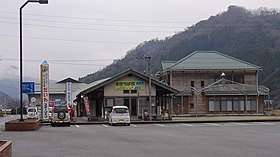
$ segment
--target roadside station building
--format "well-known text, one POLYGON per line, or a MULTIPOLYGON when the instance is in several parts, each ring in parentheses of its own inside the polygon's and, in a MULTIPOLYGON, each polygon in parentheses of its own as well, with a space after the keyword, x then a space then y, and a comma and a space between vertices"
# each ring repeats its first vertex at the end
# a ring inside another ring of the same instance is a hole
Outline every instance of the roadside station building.
POLYGON ((216 51, 196 51, 178 61, 161 61, 161 69, 159 79, 162 82, 180 91, 172 100, 172 104, 170 108, 173 114, 221 114, 254 114, 263 113, 264 109, 264 99, 269 93, 269 89, 261 85, 260 87, 258 77, 259 73, 262 69, 258 66, 252 64, 224 54, 216 51))
POLYGON ((77 91, 73 94, 77 96, 76 97, 78 116, 105 117, 107 112, 111 110, 112 106, 123 105, 128 107, 132 117, 138 117, 142 116, 143 112, 148 111, 152 116, 161 115, 162 107, 170 104, 170 99, 168 100, 166 98, 178 92, 177 90, 154 79, 151 79, 151 112, 150 113, 149 89, 149 77, 133 70, 129 69, 115 76, 97 81, 87 85, 88 86, 77 91))
MULTIPOLYGON (((49 86, 49 106, 53 106, 55 102, 56 99, 59 99, 62 103, 66 103, 66 86, 67 82, 71 82, 72 96, 72 103, 74 98, 73 93, 79 89, 87 85, 84 83, 82 83, 74 79, 70 78, 65 78, 67 79, 64 79, 55 83, 50 83, 49 86)), ((34 93, 32 93, 28 94, 28 99, 30 103, 32 98, 34 97, 36 100, 34 103, 35 106, 41 106, 41 85, 39 84, 35 84, 35 89, 34 93)))

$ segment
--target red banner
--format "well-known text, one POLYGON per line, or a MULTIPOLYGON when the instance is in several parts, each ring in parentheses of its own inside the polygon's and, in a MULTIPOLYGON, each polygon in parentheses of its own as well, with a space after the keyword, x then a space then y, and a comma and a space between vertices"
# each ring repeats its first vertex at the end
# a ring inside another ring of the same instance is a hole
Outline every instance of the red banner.
POLYGON ((84 97, 83 100, 84 98, 84 103, 86 111, 87 116, 90 116, 89 103, 88 97, 84 97))

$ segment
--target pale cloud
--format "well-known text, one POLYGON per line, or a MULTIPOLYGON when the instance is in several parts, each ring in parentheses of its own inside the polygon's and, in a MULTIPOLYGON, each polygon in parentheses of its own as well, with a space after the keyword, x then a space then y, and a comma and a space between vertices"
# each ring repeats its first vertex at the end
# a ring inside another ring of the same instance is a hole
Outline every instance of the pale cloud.
MULTIPOLYGON (((275 0, 257 1, 259 0, 217 0, 213 1, 197 0, 96 0, 49 0, 49 5, 28 4, 23 11, 23 37, 24 75, 30 77, 39 78, 39 66, 45 60, 50 60, 50 75, 51 79, 60 80, 66 77, 78 78, 94 72, 113 62, 113 60, 104 62, 97 61, 90 63, 83 61, 75 61, 68 63, 51 61, 52 60, 89 60, 118 59, 125 55, 127 51, 132 49, 142 42, 156 38, 163 39, 166 37, 171 36, 176 32, 182 31, 187 27, 226 10, 229 5, 234 5, 243 6, 250 9, 255 9, 261 7, 273 8, 280 6, 280 2, 275 0), (93 66, 85 64, 95 64, 93 66)), ((17 72, 19 54, 18 23, 18 17, 19 7, 27 0, 3 0, 0 6, 0 54, 4 58, 16 59, 10 62, 0 62, 1 66, 1 76, 10 76, 14 77, 17 72)))

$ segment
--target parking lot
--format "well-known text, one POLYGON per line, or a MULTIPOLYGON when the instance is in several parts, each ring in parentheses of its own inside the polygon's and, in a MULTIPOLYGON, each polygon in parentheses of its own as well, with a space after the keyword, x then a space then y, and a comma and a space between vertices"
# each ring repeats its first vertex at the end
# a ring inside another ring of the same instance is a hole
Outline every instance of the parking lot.
POLYGON ((225 157, 234 157, 238 156, 255 157, 267 156, 272 157, 279 157, 280 131, 280 122, 252 122, 248 123, 188 123, 166 124, 133 124, 130 126, 112 126, 104 124, 96 125, 72 125, 69 127, 60 127, 42 126, 38 131, 24 132, 1 132, 0 139, 12 140, 13 144, 13 157, 43 157, 50 156, 67 157, 72 156, 95 157, 93 156, 104 157, 111 157, 115 156, 130 157, 145 157, 149 156, 158 157, 176 157, 180 156, 201 157, 206 156, 225 157))

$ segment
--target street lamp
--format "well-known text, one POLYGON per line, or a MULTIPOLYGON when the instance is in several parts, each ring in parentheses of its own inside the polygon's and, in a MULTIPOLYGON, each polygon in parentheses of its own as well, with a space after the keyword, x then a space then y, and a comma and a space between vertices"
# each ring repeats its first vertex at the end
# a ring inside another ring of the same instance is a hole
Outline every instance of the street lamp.
POLYGON ((22 90, 22 68, 23 70, 22 65, 22 10, 29 2, 43 4, 48 4, 48 0, 27 0, 20 8, 20 98, 21 112, 20 121, 24 121, 23 118, 23 100, 22 93, 23 95, 22 90))

